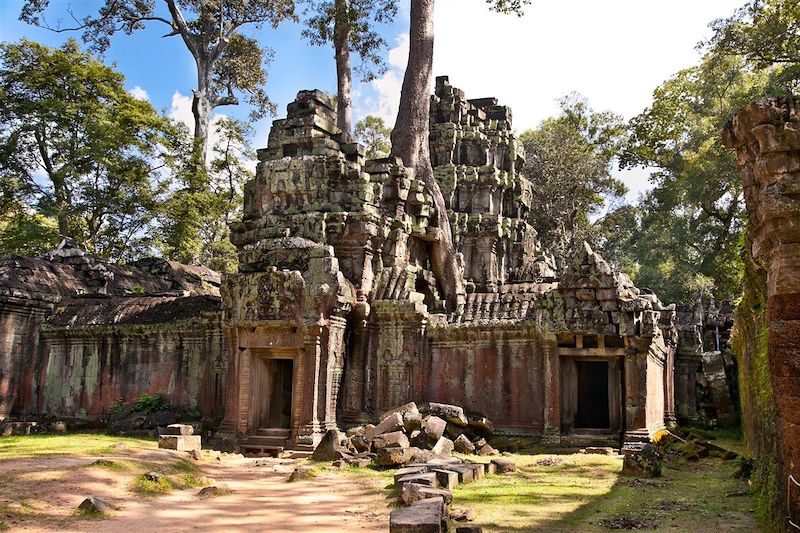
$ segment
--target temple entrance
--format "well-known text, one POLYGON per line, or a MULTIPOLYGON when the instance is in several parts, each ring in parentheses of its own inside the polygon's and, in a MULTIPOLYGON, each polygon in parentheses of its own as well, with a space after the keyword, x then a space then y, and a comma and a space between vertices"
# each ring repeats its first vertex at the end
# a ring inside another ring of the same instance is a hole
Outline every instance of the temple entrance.
POLYGON ((263 373, 260 380, 261 387, 259 416, 258 427, 265 428, 291 428, 292 395, 293 375, 293 359, 274 359, 261 359, 263 373))
POLYGON ((609 410, 609 365, 607 361, 580 361, 576 361, 578 384, 578 397, 575 427, 589 429, 610 429, 609 410))

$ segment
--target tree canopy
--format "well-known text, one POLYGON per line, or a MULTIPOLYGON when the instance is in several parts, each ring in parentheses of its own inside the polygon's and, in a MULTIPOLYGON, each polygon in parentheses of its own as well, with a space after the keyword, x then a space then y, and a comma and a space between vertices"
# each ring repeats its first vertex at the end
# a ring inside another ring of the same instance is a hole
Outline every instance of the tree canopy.
POLYGON ((93 252, 117 260, 131 257, 153 243, 148 229, 153 225, 155 208, 166 189, 167 177, 159 171, 172 162, 170 147, 176 131, 149 103, 135 98, 125 90, 123 76, 81 51, 73 39, 56 50, 31 41, 23 40, 17 43, 0 44, 0 171, 3 183, 5 232, 35 232, 30 228, 39 227, 53 238, 51 217, 59 235, 73 237, 93 252))
POLYGON ((537 129, 524 132, 520 137, 525 149, 526 157, 524 172, 533 184, 533 208, 530 221, 538 232, 544 248, 559 259, 570 257, 583 240, 596 240, 599 227, 593 221, 607 201, 619 200, 626 192, 625 185, 611 174, 613 161, 618 154, 625 137, 625 124, 621 117, 610 112, 594 112, 586 99, 575 93, 560 99, 561 113, 555 117, 544 120, 537 129))

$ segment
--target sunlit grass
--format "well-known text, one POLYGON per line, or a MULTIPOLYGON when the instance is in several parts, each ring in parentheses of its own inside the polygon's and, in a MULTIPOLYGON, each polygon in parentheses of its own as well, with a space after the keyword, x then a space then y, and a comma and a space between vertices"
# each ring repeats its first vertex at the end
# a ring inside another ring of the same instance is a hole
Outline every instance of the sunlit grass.
POLYGON ((113 436, 97 433, 78 433, 74 434, 13 436, 0 438, 0 460, 11 458, 44 456, 51 455, 110 455, 120 450, 117 446, 121 443, 131 448, 157 448, 157 443, 152 440, 113 436))

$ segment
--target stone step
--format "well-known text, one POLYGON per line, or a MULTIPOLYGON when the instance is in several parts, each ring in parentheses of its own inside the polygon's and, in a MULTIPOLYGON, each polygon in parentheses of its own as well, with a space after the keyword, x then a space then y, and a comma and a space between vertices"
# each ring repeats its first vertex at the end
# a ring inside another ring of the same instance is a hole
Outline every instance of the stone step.
POLYGON ((275 457, 279 457, 284 452, 284 448, 281 446, 268 446, 253 444, 241 444, 240 448, 243 454, 248 454, 267 455, 275 457))
POLYGON ((281 428, 257 428, 255 435, 259 436, 278 437, 289 438, 291 435, 291 429, 281 428))
POLYGON ((279 447, 286 447, 287 443, 288 437, 282 436, 267 436, 253 435, 248 438, 245 442, 245 444, 252 445, 270 446, 279 447))

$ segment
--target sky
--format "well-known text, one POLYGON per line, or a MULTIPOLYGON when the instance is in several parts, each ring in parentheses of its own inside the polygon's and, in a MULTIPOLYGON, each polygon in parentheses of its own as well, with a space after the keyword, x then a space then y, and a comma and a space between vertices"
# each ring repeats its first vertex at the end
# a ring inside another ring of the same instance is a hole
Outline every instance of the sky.
MULTIPOLYGON (((468 98, 493 96, 512 108, 514 127, 519 132, 535 127, 544 119, 558 113, 557 99, 575 90, 587 98, 594 109, 613 111, 628 119, 643 111, 650 103, 653 90, 673 74, 698 62, 697 43, 710 35, 708 24, 717 18, 730 16, 745 0, 534 0, 523 17, 491 13, 483 0, 437 0, 435 11, 434 76, 449 75, 451 84, 464 90, 468 98)), ((154 106, 191 126, 191 92, 197 78, 192 58, 178 37, 162 38, 166 31, 164 26, 153 22, 147 29, 130 36, 116 36, 104 59, 126 75, 126 86, 136 97, 148 99, 154 106)), ((337 86, 332 48, 312 46, 301 38, 302 25, 286 22, 277 28, 245 28, 244 33, 260 40, 274 51, 266 91, 278 107, 276 119, 285 115, 285 109, 299 90, 315 88, 334 93, 337 86)), ((408 22, 409 0, 400 0, 397 19, 378 28, 388 44, 385 55, 389 70, 376 80, 354 86, 354 119, 370 114, 381 116, 390 124, 394 123, 408 50, 408 22)), ((22 0, 0 0, 0 41, 14 41, 24 37, 54 46, 77 34, 53 32, 18 21, 22 0)), ((51 25, 60 18, 69 25, 68 9, 79 16, 97 11, 101 0, 53 0, 46 14, 51 25)), ((617 173, 629 188, 627 199, 633 202, 648 186, 648 169, 636 169, 617 173)), ((271 118, 255 123, 254 147, 265 147, 271 118)), ((248 111, 245 106, 217 108, 217 114, 246 119, 248 111)))

